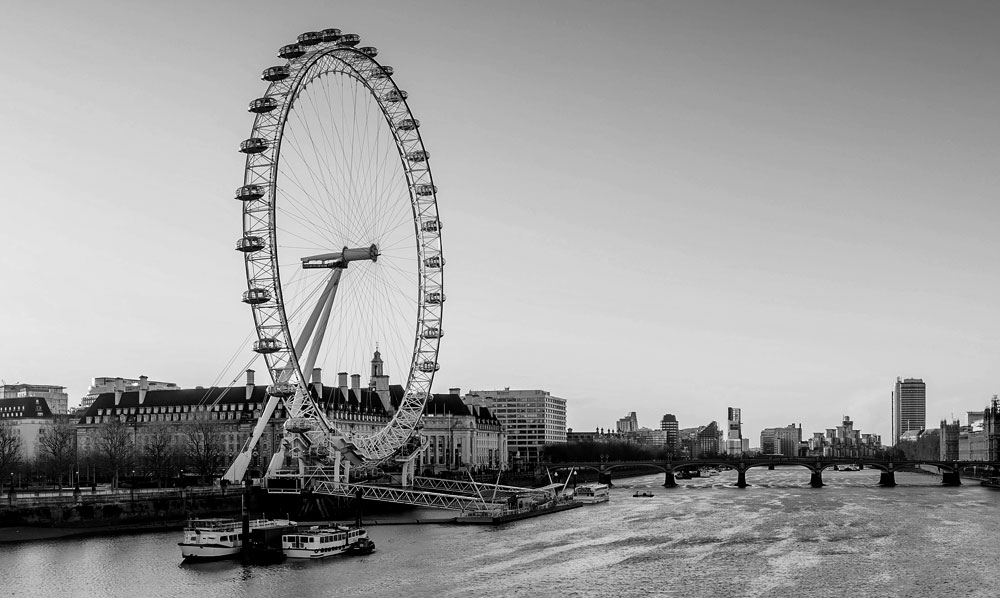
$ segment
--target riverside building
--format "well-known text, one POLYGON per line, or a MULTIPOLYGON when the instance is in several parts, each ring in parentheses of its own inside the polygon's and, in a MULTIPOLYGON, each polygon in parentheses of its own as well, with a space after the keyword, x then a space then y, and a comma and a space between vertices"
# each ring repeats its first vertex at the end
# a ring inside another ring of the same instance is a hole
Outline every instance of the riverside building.
POLYGON ((897 445, 903 435, 911 431, 919 431, 926 428, 926 387, 922 379, 915 379, 911 378, 903 379, 898 377, 893 392, 893 440, 897 445))
POLYGON ((677 450, 679 447, 679 425, 676 417, 672 414, 666 414, 662 417, 659 428, 665 432, 665 446, 671 450, 677 450))
MULTIPOLYGON (((21 457, 24 462, 31 462, 38 456, 38 440, 43 428, 51 425, 54 421, 54 417, 44 397, 12 397, 10 398, 0 398, 0 426, 8 426, 13 433, 19 437, 21 442, 21 457)), ((7 476, 7 471, 1 473, 7 476)))
POLYGON ((762 430, 760 437, 760 448, 762 453, 766 455, 782 455, 788 457, 794 457, 798 456, 802 438, 801 425, 789 424, 791 425, 781 428, 766 428, 762 430))
MULTIPOLYGON (((123 378, 111 391, 98 394, 76 423, 80 457, 99 457, 109 424, 119 421, 125 424, 129 446, 124 459, 133 464, 138 475, 162 475, 158 465, 147 458, 157 445, 169 447, 169 452, 180 457, 180 463, 172 467, 197 467, 192 452, 205 453, 204 445, 210 445, 215 458, 210 471, 201 471, 200 475, 218 475, 227 468, 249 438, 268 400, 266 385, 255 385, 255 371, 247 370, 245 386, 153 390, 144 378, 140 376, 138 388, 128 391, 123 378)), ((421 463, 435 471, 464 467, 507 468, 506 437, 500 424, 489 409, 469 408, 455 395, 431 395, 425 408, 422 428, 418 431, 426 450, 421 463)), ((400 404, 404 391, 402 386, 390 384, 382 369, 382 362, 377 351, 372 361, 372 375, 367 387, 361 387, 361 374, 338 373, 336 386, 324 385, 320 368, 314 369, 308 386, 310 395, 335 428, 348 439, 373 434, 386 426, 400 404)), ((279 402, 253 452, 250 468, 257 475, 263 474, 281 441, 286 414, 279 402)))
POLYGON ((147 391, 172 390, 179 390, 180 388, 176 383, 155 381, 149 380, 147 376, 140 376, 139 379, 116 377, 94 377, 87 393, 81 400, 81 408, 89 408, 98 395, 103 393, 114 392, 116 388, 122 387, 126 391, 137 391, 142 385, 147 391))
POLYGON ((40 398, 44 400, 52 414, 59 414, 64 415, 68 413, 68 395, 65 391, 65 387, 61 386, 26 384, 14 383, 16 384, 0 384, 0 398, 4 399, 23 398, 40 398))
POLYGON ((566 417, 566 399, 553 396, 546 390, 512 390, 506 388, 502 390, 474 390, 469 392, 466 398, 469 404, 485 406, 490 409, 506 430, 508 451, 518 465, 533 465, 538 463, 545 444, 565 443, 567 438, 566 417))
POLYGON ((749 450, 749 440, 742 437, 741 410, 738 408, 728 407, 728 433, 725 452, 731 456, 738 456, 749 450))
POLYGON ((474 471, 508 469, 508 452, 507 437, 499 420, 487 406, 476 404, 469 404, 461 397, 459 388, 451 388, 448 394, 435 394, 427 401, 421 421, 420 435, 426 448, 420 458, 420 472, 435 474, 445 470, 469 469, 474 471))

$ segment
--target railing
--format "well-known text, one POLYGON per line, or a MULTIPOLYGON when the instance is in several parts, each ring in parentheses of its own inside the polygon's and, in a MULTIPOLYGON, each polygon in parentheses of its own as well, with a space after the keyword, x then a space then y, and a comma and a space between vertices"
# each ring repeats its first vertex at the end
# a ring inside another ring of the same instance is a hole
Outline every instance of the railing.
POLYGON ((462 511, 487 511, 497 514, 502 514, 506 509, 506 504, 485 502, 477 497, 465 496, 404 489, 381 486, 327 482, 319 482, 314 489, 316 493, 347 497, 352 497, 360 491, 363 498, 371 500, 462 511))
POLYGON ((460 480, 454 480, 416 476, 414 480, 414 489, 421 489, 436 490, 479 496, 501 492, 519 494, 532 494, 536 493, 547 494, 547 490, 520 487, 508 486, 460 480))

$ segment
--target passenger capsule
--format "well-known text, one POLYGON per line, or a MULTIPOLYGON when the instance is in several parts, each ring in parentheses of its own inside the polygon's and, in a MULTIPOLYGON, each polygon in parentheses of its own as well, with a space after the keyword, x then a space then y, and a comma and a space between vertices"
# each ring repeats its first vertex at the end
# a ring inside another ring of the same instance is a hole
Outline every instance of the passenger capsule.
POLYGON ((286 382, 274 384, 267 386, 267 394, 270 396, 274 396, 282 398, 286 398, 295 394, 296 390, 296 385, 286 382))
POLYGON ((367 47, 362 47, 358 48, 358 51, 367 56, 373 58, 377 56, 378 52, 377 48, 373 47, 369 47, 365 46, 367 47))
POLYGON ((269 112, 275 109, 279 104, 278 100, 272 97, 267 96, 265 97, 257 98, 250 102, 248 109, 249 112, 260 114, 269 112))
POLYGON ((310 46, 318 44, 322 41, 322 34, 319 32, 306 32, 301 34, 297 37, 297 41, 299 45, 306 46, 310 46))
POLYGON ((427 196, 435 194, 437 191, 437 186, 430 184, 419 184, 414 186, 415 193, 419 196, 427 196))
POLYGON ((268 354, 276 352, 282 349, 280 341, 278 339, 271 337, 264 337, 253 343, 253 351, 262 354, 268 354))
POLYGON ((279 57, 285 59, 292 59, 300 57, 304 55, 306 51, 298 44, 289 44, 280 48, 278 54, 279 57))
POLYGON ((432 220, 430 221, 426 221, 421 224, 421 231, 429 233, 438 233, 443 227, 442 223, 438 220, 432 220))
POLYGON ((236 246, 236 250, 247 253, 259 251, 265 247, 265 244, 263 238, 258 236, 247 235, 238 240, 236 246))
POLYGON ((240 143, 240 152, 247 154, 257 154, 266 150, 268 146, 267 140, 260 138, 249 138, 240 143))
POLYGON ((439 328, 435 327, 431 327, 426 329, 422 332, 421 336, 426 339, 435 339, 443 337, 443 331, 439 328))
POLYGON ((271 82, 278 81, 285 79, 290 75, 290 70, 288 66, 282 65, 267 68, 262 73, 262 80, 271 82))
POLYGON ((445 297, 443 293, 439 291, 432 292, 425 293, 425 302, 429 304, 441 304, 445 301, 445 297))
POLYGON ((234 198, 242 201, 251 201, 259 199, 264 196, 266 190, 262 186, 250 184, 242 186, 236 189, 234 198))
POLYGON ((396 126, 398 130, 405 131, 410 131, 415 130, 419 128, 420 124, 419 120, 415 119, 402 119, 396 126))
POLYGON ((382 65, 381 67, 377 67, 373 69, 370 75, 371 79, 383 79, 388 77, 392 75, 394 71, 393 67, 386 65, 382 65))
POLYGON ((264 288, 255 287, 243 292, 242 297, 242 302, 252 305, 258 305, 271 300, 271 294, 269 290, 264 288))
POLYGON ((429 152, 422 150, 416 150, 406 154, 407 159, 411 162, 415 162, 419 163, 424 162, 429 159, 429 152))
POLYGON ((338 46, 348 46, 353 47, 360 43, 360 36, 357 34, 342 34, 337 43, 338 46))
POLYGON ((399 102, 405 100, 408 96, 407 91, 393 89, 387 93, 383 96, 383 100, 390 103, 394 103, 399 102))
POLYGON ((445 263, 443 256, 431 256, 424 259, 424 265, 429 268, 433 268, 435 269, 443 267, 445 263))
POLYGON ((440 367, 438 363, 430 360, 425 360, 419 364, 419 369, 424 372, 434 372, 439 371, 440 367))
POLYGON ((341 36, 341 30, 334 28, 329 28, 321 31, 320 32, 322 42, 336 42, 341 36))

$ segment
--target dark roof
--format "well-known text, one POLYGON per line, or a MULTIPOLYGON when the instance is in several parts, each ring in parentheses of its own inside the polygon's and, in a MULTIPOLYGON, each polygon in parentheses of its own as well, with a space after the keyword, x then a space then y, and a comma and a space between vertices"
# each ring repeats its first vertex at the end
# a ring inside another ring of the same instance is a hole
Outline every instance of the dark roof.
POLYGON ((51 418, 53 414, 50 409, 45 398, 39 397, 17 397, 0 399, 0 419, 23 418, 51 418))
MULTIPOLYGON (((218 387, 172 390, 148 390, 141 407, 196 405, 262 403, 267 402, 266 385, 256 385, 248 402, 246 396, 246 386, 218 387)), ((375 414, 385 414, 385 410, 377 393, 366 388, 348 391, 346 401, 338 388, 324 385, 322 402, 327 403, 333 402, 329 408, 375 414)), ((108 410, 116 408, 114 392, 100 393, 83 414, 79 423, 84 423, 87 416, 96 416, 99 410, 108 410)), ((123 391, 117 409, 139 408, 139 390, 123 391)), ((403 388, 398 385, 389 385, 390 401, 397 409, 403 395, 403 388)), ((315 388, 310 385, 310 391, 314 399, 316 398, 315 388)))
MULTIPOLYGON (((470 408, 462 399, 459 395, 453 394, 433 394, 426 404, 424 410, 424 415, 439 415, 470 416, 474 415, 474 408, 470 408)), ((479 406, 477 420, 486 423, 500 423, 486 406, 479 406)))

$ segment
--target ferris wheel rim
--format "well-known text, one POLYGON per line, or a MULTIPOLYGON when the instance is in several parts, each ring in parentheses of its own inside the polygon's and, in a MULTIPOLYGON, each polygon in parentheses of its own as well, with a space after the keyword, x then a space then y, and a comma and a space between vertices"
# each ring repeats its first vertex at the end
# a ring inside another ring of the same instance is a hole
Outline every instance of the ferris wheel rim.
MULTIPOLYGON (((277 237, 277 208, 282 145, 290 112, 304 89, 320 77, 340 75, 350 77, 365 87, 384 117, 384 125, 395 143, 409 195, 416 252, 416 317, 412 328, 413 346, 403 394, 411 403, 408 414, 399 409, 388 424, 372 436, 354 439, 364 457, 374 461, 384 460, 389 449, 394 452, 408 439, 421 415, 437 369, 443 310, 443 254, 435 186, 419 125, 407 132, 400 128, 399 122, 417 123, 402 91, 391 77, 391 70, 379 63, 363 48, 336 45, 304 50, 302 55, 289 58, 286 68, 291 82, 271 81, 264 96, 253 102, 275 98, 277 119, 269 112, 257 114, 248 142, 264 140, 264 150, 247 153, 243 188, 263 182, 261 171, 266 171, 266 211, 251 203, 244 203, 244 241, 265 226, 267 234, 266 252, 271 274, 271 303, 251 303, 259 343, 267 343, 281 336, 280 348, 264 353, 270 377, 276 385, 282 381, 277 373, 293 370, 285 382, 293 379, 298 387, 305 388, 308 372, 303 371, 302 357, 296 350, 286 311, 277 237), (325 59, 329 61, 326 70, 309 74, 325 59), (428 266, 427 257, 438 259, 436 269, 428 266), (401 95, 402 99, 389 103, 387 98, 401 95), (254 157, 268 153, 265 163, 254 157), (334 60, 341 69, 328 68, 334 60), (431 229, 424 226, 428 221, 436 224, 431 229), (412 156, 424 156, 414 163, 412 156)), ((246 252, 245 261, 248 294, 260 289, 262 260, 253 252, 246 252)), ((329 426, 324 414, 312 404, 315 416, 329 426)), ((312 400, 306 391, 304 400, 311 405, 312 400)))

